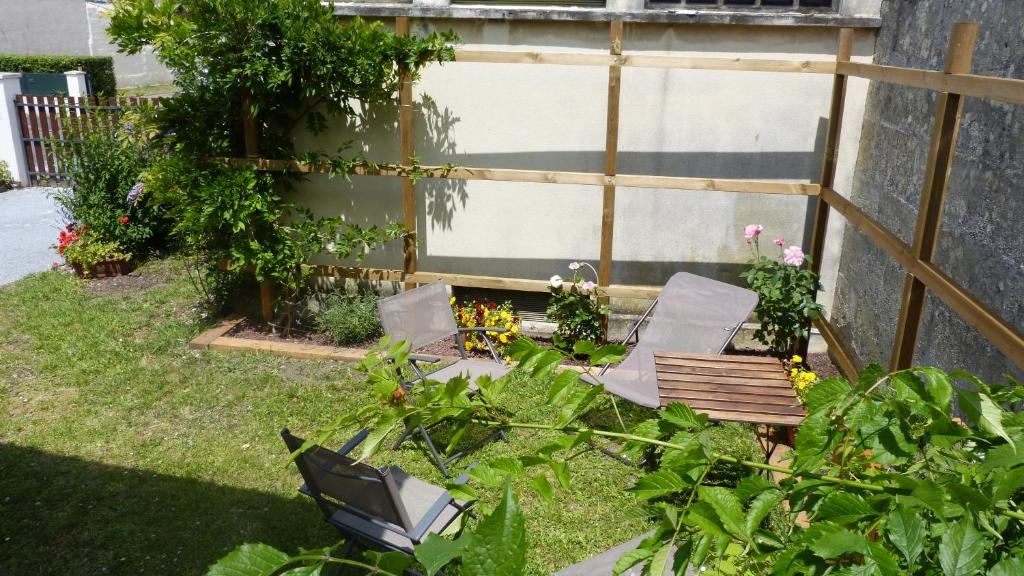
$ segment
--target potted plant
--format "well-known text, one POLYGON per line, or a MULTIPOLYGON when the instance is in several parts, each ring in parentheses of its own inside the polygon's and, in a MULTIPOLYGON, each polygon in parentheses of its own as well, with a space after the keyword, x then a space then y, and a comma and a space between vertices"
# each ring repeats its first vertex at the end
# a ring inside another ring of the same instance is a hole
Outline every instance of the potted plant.
POLYGON ((122 251, 116 242, 100 240, 85 225, 79 226, 72 223, 59 233, 57 248, 58 252, 75 271, 79 277, 91 277, 100 278, 124 275, 129 273, 133 270, 132 255, 122 251))

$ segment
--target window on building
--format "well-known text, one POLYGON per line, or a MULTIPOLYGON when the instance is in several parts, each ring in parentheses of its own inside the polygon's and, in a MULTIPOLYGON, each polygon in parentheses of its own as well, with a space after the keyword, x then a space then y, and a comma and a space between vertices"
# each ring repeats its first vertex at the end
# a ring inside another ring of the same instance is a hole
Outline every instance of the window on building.
POLYGON ((733 8, 780 9, 823 9, 832 10, 839 0, 647 0, 653 6, 663 6, 701 8, 722 8, 726 9, 733 8))

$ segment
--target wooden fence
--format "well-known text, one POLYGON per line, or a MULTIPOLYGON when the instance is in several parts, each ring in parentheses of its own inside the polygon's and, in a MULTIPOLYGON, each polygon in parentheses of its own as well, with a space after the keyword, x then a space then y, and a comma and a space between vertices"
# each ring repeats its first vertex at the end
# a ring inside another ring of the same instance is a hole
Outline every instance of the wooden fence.
MULTIPOLYGON (((456 50, 456 62, 598 66, 609 68, 604 173, 499 169, 482 167, 458 167, 437 178, 596 185, 603 187, 602 229, 598 283, 609 297, 654 298, 659 287, 611 285, 612 239, 616 186, 746 193, 803 195, 816 198, 810 251, 815 272, 820 271, 830 211, 835 210, 905 268, 907 275, 891 368, 898 369, 910 367, 923 309, 925 290, 930 290, 1018 366, 1024 367, 1024 336, 939 269, 933 262, 964 97, 971 96, 1024 105, 1024 81, 969 74, 978 28, 975 22, 956 23, 951 32, 944 71, 935 71, 850 62, 853 40, 853 29, 839 29, 836 61, 805 61, 623 54, 623 22, 610 22, 609 54, 456 50), (633 67, 827 74, 834 76, 821 177, 816 184, 789 182, 618 174, 617 163, 621 68, 633 67), (924 189, 913 245, 908 245, 834 189, 848 76, 939 91, 924 189)), ((316 266, 314 274, 416 283, 440 280, 456 286, 534 291, 547 291, 547 281, 418 271, 414 241, 406 244, 403 270, 316 266)), ((399 95, 400 148, 404 171, 384 170, 360 173, 402 178, 404 224, 415 233, 417 200, 414 183, 405 173, 413 164, 412 88, 408 71, 402 71, 399 95)), ((247 159, 232 159, 239 164, 271 171, 325 172, 320 166, 259 159, 255 123, 251 118, 246 120, 247 159)), ((856 374, 854 363, 833 325, 825 317, 815 322, 841 369, 848 375, 856 374)), ((268 285, 261 292, 265 317, 269 317, 271 292, 268 285)), ((409 34, 409 18, 397 17, 396 29, 399 34, 409 34)), ((442 170, 441 166, 420 166, 425 170, 442 170)), ((248 117, 248 106, 243 106, 243 116, 248 117)))
POLYGON ((117 117, 124 108, 138 106, 143 103, 156 104, 159 100, 143 98, 111 98, 17 95, 15 101, 30 180, 34 182, 45 180, 64 180, 68 177, 67 166, 63 166, 58 150, 62 145, 80 140, 83 134, 93 131, 114 131, 117 117))

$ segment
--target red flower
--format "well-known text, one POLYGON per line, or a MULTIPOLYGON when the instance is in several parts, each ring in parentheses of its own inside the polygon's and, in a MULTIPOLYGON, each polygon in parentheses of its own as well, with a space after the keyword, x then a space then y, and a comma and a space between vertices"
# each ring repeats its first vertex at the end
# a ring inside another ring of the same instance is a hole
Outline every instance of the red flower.
POLYGON ((129 220, 130 219, 126 216, 122 216, 119 220, 120 223, 123 224, 127 224, 129 220))
POLYGON ((489 307, 489 309, 493 310, 497 308, 497 304, 493 302, 491 302, 488 307, 489 307))

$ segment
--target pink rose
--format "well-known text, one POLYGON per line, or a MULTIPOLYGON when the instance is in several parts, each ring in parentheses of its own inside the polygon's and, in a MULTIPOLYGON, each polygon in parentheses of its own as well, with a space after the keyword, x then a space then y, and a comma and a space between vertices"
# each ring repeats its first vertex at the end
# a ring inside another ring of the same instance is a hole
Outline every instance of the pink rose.
POLYGON ((595 289, 596 285, 593 281, 588 280, 582 283, 580 287, 584 292, 589 293, 595 289))
POLYGON ((785 242, 784 238, 780 237, 774 240, 774 244, 775 244, 781 247, 784 246, 785 242))
POLYGON ((750 224, 745 227, 744 232, 745 237, 748 244, 758 237, 763 230, 763 226, 759 224, 750 224))
POLYGON ((802 250, 799 246, 791 246, 783 251, 783 257, 784 263, 791 266, 798 267, 804 262, 805 256, 802 250))

